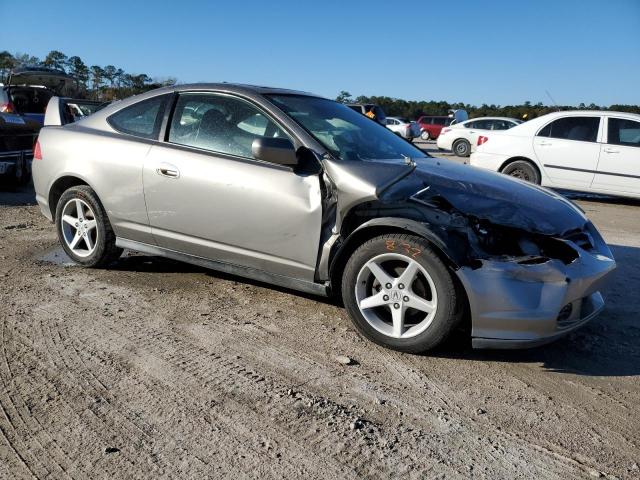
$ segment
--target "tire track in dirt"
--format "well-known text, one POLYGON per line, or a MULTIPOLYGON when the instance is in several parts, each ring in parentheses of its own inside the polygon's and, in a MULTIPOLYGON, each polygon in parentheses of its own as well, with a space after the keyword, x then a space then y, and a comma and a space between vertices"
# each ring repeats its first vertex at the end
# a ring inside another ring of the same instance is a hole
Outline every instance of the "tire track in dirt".
MULTIPOLYGON (((187 342, 173 333, 167 334, 155 334, 151 336, 155 341, 164 342, 165 346, 153 350, 172 351, 180 353, 165 359, 171 364, 181 361, 185 364, 184 353, 194 351, 194 344, 187 342), (166 348, 173 343, 173 348, 166 348)), ((500 451, 506 451, 504 446, 498 443, 497 452, 487 451, 486 445, 463 445, 467 449, 471 447, 474 455, 480 458, 487 455, 486 461, 497 462, 500 451)), ((548 462, 557 462, 558 458, 551 455, 552 458, 546 458, 537 463, 541 472, 553 470, 560 471, 569 467, 567 461, 550 469, 548 462)), ((423 390, 423 385, 428 383, 428 379, 422 378, 414 373, 407 382, 414 390, 419 391, 423 390)), ((199 372, 206 371, 207 366, 195 361, 186 371, 194 375, 199 372)), ((237 369, 243 370, 242 365, 230 362, 217 366, 226 369, 231 369, 231 374, 237 369)), ((438 393, 439 399, 448 410, 452 410, 446 394, 440 390, 438 393)), ((399 367, 395 367, 396 376, 404 376, 407 381, 406 373, 399 367)), ((134 343, 140 343, 144 341, 144 333, 133 339, 134 343)), ((194 358, 206 357, 207 351, 198 351, 194 358)), ((527 444, 518 438, 518 446, 512 447, 521 449, 527 444)), ((234 378, 228 388, 233 388, 237 386, 237 378, 234 378)), ((521 458, 526 455, 513 453, 514 459, 521 458)), ((499 437, 505 437, 505 435, 497 432, 492 432, 499 437)), ((385 350, 386 359, 393 358, 385 350)), ((385 362, 394 366, 396 362, 385 362)), ((419 409, 417 409, 415 417, 419 416, 419 409)), ((220 382, 215 381, 216 386, 220 386, 220 382)), ((435 388, 435 383, 430 385, 435 388)))
MULTIPOLYGON (((112 438, 117 438, 119 443, 125 438, 125 443, 135 445, 136 449, 131 454, 136 458, 143 452, 155 461, 151 464, 152 470, 160 472, 164 469, 169 468, 169 463, 174 459, 165 459, 163 451, 177 452, 184 457, 191 458, 190 466, 202 477, 208 475, 206 462, 194 455, 178 445, 167 443, 162 441, 158 442, 158 438, 170 439, 171 435, 165 431, 160 431, 156 426, 145 423, 140 426, 135 423, 142 421, 136 417, 132 419, 133 415, 112 396, 109 390, 103 391, 94 389, 86 394, 86 399, 96 398, 100 400, 95 407, 88 409, 97 419, 102 422, 110 433, 112 438)), ((62 342, 59 352, 68 351, 74 348, 69 342, 62 342)), ((79 373, 78 364, 65 360, 67 367, 73 369, 75 373, 79 373)), ((136 470, 131 463, 127 471, 136 470)), ((120 452, 128 452, 128 449, 121 449, 120 452)), ((56 334, 52 333, 50 337, 55 338, 56 334)), ((105 385, 100 380, 100 384, 105 385)), ((243 476, 239 473, 239 478, 243 476)))
MULTIPOLYGON (((502 365, 492 364, 493 369, 485 362, 476 362, 473 370, 477 382, 483 386, 483 396, 492 395, 497 391, 515 382, 522 385, 517 391, 518 397, 527 400, 528 396, 533 396, 532 400, 537 402, 525 409, 525 413, 535 415, 538 409, 544 413, 549 409, 547 403, 551 397, 555 403, 562 403, 563 415, 555 420, 556 424, 562 424, 566 418, 573 420, 582 418, 578 425, 582 425, 582 430, 575 430, 565 433, 570 439, 583 435, 588 430, 604 423, 592 420, 592 408, 579 408, 585 403, 577 400, 582 397, 581 388, 586 386, 567 392, 567 384, 561 380, 555 380, 553 375, 534 375, 529 366, 513 363, 502 365), (499 385, 494 382, 495 377, 503 379, 499 385), (486 370, 492 372, 491 378, 485 375, 486 370), (558 396, 558 392, 564 392, 562 396, 558 396), (536 386, 532 390, 532 382, 536 386)), ((611 435, 600 435, 608 440, 591 455, 583 449, 576 451, 548 440, 534 428, 524 422, 515 405, 509 405, 507 412, 494 411, 495 415, 482 415, 477 421, 493 434, 498 428, 501 434, 526 443, 536 450, 549 454, 582 470, 586 477, 595 466, 603 467, 601 448, 606 448, 614 436, 616 446, 629 448, 630 440, 622 436, 615 430, 609 430, 611 435)), ((460 382, 455 379, 461 371, 450 365, 438 373, 447 378, 451 397, 460 405, 469 405, 474 403, 465 392, 456 389, 455 384, 460 382)), ((419 369, 425 365, 421 358, 406 358, 409 363, 419 369)), ((633 457, 632 450, 637 448, 631 444, 632 451, 627 452, 630 462, 633 457)), ((624 453, 619 450, 615 453, 619 457, 624 453)), ((562 437, 554 436, 555 441, 562 437)))
POLYGON ((3 429, 3 434, 22 462, 27 468, 31 474, 37 477, 48 476, 55 473, 65 478, 71 478, 62 463, 65 463, 66 457, 60 453, 54 440, 43 430, 38 427, 35 420, 30 414, 28 406, 17 389, 17 379, 12 370, 8 358, 17 359, 16 352, 7 349, 15 345, 14 339, 7 336, 7 319, 4 317, 2 327, 2 336, 0 340, 3 346, 3 363, 5 368, 0 370, 0 377, 4 386, 0 399, 3 415, 8 424, 8 429, 3 429), (41 439, 48 445, 53 445, 53 448, 45 448, 41 439), (12 431, 11 438, 8 434, 8 430, 12 431))
MULTIPOLYGON (((48 453, 59 453, 54 462, 68 473, 72 477, 85 479, 90 471, 94 476, 99 473, 102 478, 115 474, 117 470, 111 471, 108 475, 95 464, 84 465, 84 470, 78 466, 77 452, 91 445, 99 445, 98 437, 94 436, 89 444, 84 437, 84 443, 73 443, 75 435, 60 435, 60 426, 72 430, 76 422, 86 427, 94 424, 94 431, 104 431, 104 422, 95 425, 91 420, 93 412, 86 408, 87 397, 82 394, 83 390, 76 384, 74 377, 69 375, 66 369, 51 374, 49 363, 56 364, 47 353, 52 351, 50 347, 44 352, 35 351, 24 342, 21 352, 15 351, 13 358, 20 370, 29 373, 19 377, 20 383, 16 382, 16 394, 27 407, 30 423, 25 422, 25 430, 20 433, 24 436, 47 436, 48 453), (63 425, 59 425, 55 433, 48 433, 48 429, 38 418, 38 402, 41 397, 48 406, 51 400, 58 414, 54 418, 65 421, 63 425), (58 408, 61 402, 65 408, 58 408), (66 452, 75 452, 75 455, 66 452)), ((122 459, 112 459, 112 463, 121 463, 122 459)), ((82 433, 85 438, 88 434, 83 427, 82 433)), ((41 340, 49 335, 40 333, 41 340)), ((48 459, 45 454, 41 459, 48 459)))
MULTIPOLYGON (((149 343, 149 340, 153 340, 153 336, 149 337, 147 332, 142 331, 138 332, 138 336, 134 340, 132 344, 132 348, 138 345, 144 345, 149 343)), ((176 363, 182 361, 183 364, 185 364, 184 359, 179 355, 175 356, 169 356, 168 358, 169 364, 176 363)), ((122 328, 117 325, 112 325, 113 332, 121 339, 121 332, 122 328), (121 331, 117 334, 116 331, 121 331)), ((231 368, 241 368, 241 366, 236 364, 227 364, 226 366, 228 371, 231 368)), ((170 350, 172 347, 166 348, 168 347, 164 346, 160 350, 170 350)), ((73 307, 69 305, 69 311, 73 313, 73 307)), ((249 371, 249 377, 254 377, 256 376, 249 371)), ((182 369, 187 373, 193 373, 193 371, 182 369)), ((95 341, 97 338, 93 338, 89 341, 95 341)), ((215 381, 216 377, 212 380, 210 377, 209 381, 215 381)), ((285 442, 285 437, 280 441, 285 442)), ((204 380, 201 377, 199 380, 200 381, 204 380)), ((217 380, 221 379, 218 375, 217 380)), ((291 445, 292 449, 296 446, 291 445)), ((102 334, 107 333, 103 331, 102 334)))
MULTIPOLYGON (((390 397, 407 413, 413 413, 411 423, 433 428, 433 424, 424 422, 425 410, 434 411, 439 417, 444 416, 447 425, 454 425, 454 429, 467 428, 467 437, 471 438, 475 435, 488 433, 502 441, 497 443, 499 449, 506 450, 505 443, 510 442, 515 445, 508 448, 517 449, 512 455, 528 466, 532 461, 526 457, 533 451, 545 454, 548 458, 544 458, 534 463, 541 472, 562 472, 568 468, 577 468, 584 473, 584 468, 570 458, 560 456, 537 445, 533 445, 521 438, 489 427, 490 432, 472 418, 468 408, 464 410, 454 402, 455 398, 448 389, 444 391, 433 381, 413 369, 405 360, 411 356, 399 354, 377 347, 368 347, 375 349, 375 354, 370 356, 385 359, 379 363, 380 368, 390 371, 393 378, 405 380, 386 389, 395 392, 390 397), (406 395, 401 387, 408 385, 414 394, 403 404, 399 403, 401 398, 406 395), (473 425, 468 425, 471 418, 473 425), (550 468, 550 462, 554 467, 550 468)), ((487 457, 484 461, 498 463, 500 452, 487 449, 487 445, 479 442, 467 443, 460 446, 477 458, 487 457)), ((254 347, 260 346, 259 352, 263 353, 275 339, 263 339, 253 335, 238 341, 244 345, 249 340, 254 347)), ((321 374, 304 385, 308 387, 314 386, 324 392, 332 379, 328 378, 323 384, 319 380, 323 377, 321 374)), ((281 352, 284 346, 280 343, 271 347, 282 356, 292 357, 294 352, 287 351, 281 352)), ((259 358, 261 365, 270 360, 261 354, 259 358)), ((354 382, 351 387, 354 391, 358 390, 358 385, 354 382)), ((368 359, 367 363, 377 364, 377 360, 368 359)), ((326 357, 322 358, 316 355, 319 361, 327 361, 326 357)), ((311 362, 312 355, 303 355, 311 362)), ((453 427, 447 426, 445 431, 451 431, 453 427)), ((248 353, 246 347, 243 347, 244 354, 248 353)), ((508 476, 510 472, 504 471, 503 475, 508 476)), ((294 348, 296 356, 300 352, 294 348)), ((384 381, 382 378, 377 378, 378 382, 384 381)), ((367 400, 374 401, 370 396, 367 400)))

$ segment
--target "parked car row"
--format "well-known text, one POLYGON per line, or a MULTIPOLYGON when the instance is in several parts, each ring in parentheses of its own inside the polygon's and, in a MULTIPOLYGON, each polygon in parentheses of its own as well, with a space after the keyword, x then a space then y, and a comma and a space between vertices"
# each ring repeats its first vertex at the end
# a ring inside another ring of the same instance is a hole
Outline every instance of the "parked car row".
POLYGON ((640 115, 627 113, 606 111, 563 111, 549 114, 529 121, 506 131, 483 134, 478 137, 476 149, 469 160, 472 165, 504 173, 542 186, 640 198, 640 115))
MULTIPOLYGON (((549 114, 526 122, 515 118, 499 117, 486 117, 462 120, 459 115, 439 116, 421 116, 416 123, 401 117, 379 117, 387 128, 410 141, 420 135, 422 139, 436 140, 437 147, 442 150, 449 150, 461 157, 471 156, 471 165, 496 171, 540 185, 556 188, 640 198, 640 115, 627 113, 606 111, 563 111, 549 114)), ((372 112, 380 107, 373 105, 360 106, 362 111, 372 112)), ((368 117, 374 118, 373 112, 368 117)))

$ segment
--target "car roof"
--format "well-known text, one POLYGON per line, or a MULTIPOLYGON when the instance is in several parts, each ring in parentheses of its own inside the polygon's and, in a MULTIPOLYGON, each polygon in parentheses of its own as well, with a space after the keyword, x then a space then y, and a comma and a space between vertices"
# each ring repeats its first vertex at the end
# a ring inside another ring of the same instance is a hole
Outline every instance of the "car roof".
POLYGON ((517 122, 522 121, 515 118, 509 117, 498 117, 489 116, 485 117, 479 117, 471 118, 459 123, 466 123, 471 121, 482 120, 496 120, 515 121, 517 122))
POLYGON ((220 83, 196 83, 175 85, 154 89, 144 93, 128 97, 121 100, 117 100, 94 114, 78 122, 88 126, 94 126, 99 127, 106 117, 122 109, 141 101, 161 95, 169 94, 174 92, 197 91, 209 91, 213 92, 238 94, 249 98, 254 97, 259 97, 265 95, 296 95, 320 98, 325 98, 312 93, 288 89, 237 83, 218 82, 220 83))
POLYGON ((196 83, 175 85, 159 89, 153 91, 157 92, 161 90, 166 91, 204 90, 224 91, 238 93, 250 93, 263 95, 272 94, 302 95, 307 96, 322 97, 313 93, 289 89, 281 88, 238 83, 218 82, 216 83, 196 83))
POLYGON ((600 115, 609 116, 613 115, 620 116, 627 116, 632 118, 636 118, 640 117, 640 115, 635 113, 625 112, 621 112, 609 110, 564 110, 550 113, 537 118, 551 118, 567 116, 581 116, 600 115))

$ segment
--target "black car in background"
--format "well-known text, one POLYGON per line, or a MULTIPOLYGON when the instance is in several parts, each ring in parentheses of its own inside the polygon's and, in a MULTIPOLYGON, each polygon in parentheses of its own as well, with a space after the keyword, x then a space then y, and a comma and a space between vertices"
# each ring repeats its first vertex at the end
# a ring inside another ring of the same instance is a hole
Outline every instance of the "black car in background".
MULTIPOLYGON (((0 86, 0 179, 7 183, 26 183, 30 178, 34 144, 44 121, 45 112, 50 99, 54 96, 68 97, 75 96, 79 93, 78 83, 75 78, 60 70, 38 67, 23 67, 11 71, 6 84, 0 86)), ((64 98, 64 115, 68 123, 90 115, 103 106, 101 102, 68 98, 64 98)))

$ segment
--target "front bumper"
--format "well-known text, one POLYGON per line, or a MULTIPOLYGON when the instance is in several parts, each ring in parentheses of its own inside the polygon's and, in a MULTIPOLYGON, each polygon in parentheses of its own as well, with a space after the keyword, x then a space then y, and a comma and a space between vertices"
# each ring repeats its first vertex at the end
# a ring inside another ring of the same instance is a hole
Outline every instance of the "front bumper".
POLYGON ((609 249, 601 238, 597 238, 595 247, 587 252, 571 242, 567 242, 578 252, 578 258, 568 265, 559 260, 552 259, 540 264, 524 264, 513 261, 485 260, 480 268, 463 267, 456 271, 467 293, 472 317, 472 343, 475 348, 525 348, 548 343, 584 325, 598 314, 604 307, 604 301, 600 292, 615 268, 615 262, 609 249))

